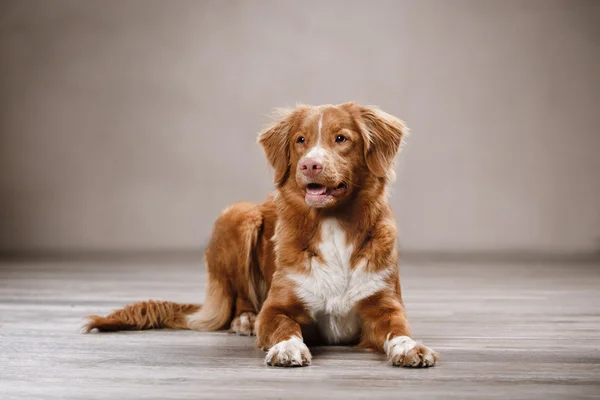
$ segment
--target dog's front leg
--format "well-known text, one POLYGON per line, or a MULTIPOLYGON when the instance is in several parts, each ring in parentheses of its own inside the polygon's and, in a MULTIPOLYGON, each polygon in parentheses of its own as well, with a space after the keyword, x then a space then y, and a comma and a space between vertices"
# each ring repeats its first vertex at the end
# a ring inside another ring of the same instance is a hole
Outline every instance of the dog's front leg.
POLYGON ((390 363, 395 366, 412 367, 431 367, 435 365, 438 359, 437 354, 431 349, 421 344, 416 343, 411 337, 410 330, 404 307, 394 290, 382 291, 361 301, 358 308, 363 322, 363 332, 361 342, 362 347, 372 348, 385 353, 390 363))
POLYGON ((268 350, 265 361, 268 365, 286 367, 308 366, 311 362, 311 354, 303 339, 300 323, 305 322, 308 317, 303 307, 285 287, 272 286, 271 291, 256 320, 257 344, 264 350, 268 350))

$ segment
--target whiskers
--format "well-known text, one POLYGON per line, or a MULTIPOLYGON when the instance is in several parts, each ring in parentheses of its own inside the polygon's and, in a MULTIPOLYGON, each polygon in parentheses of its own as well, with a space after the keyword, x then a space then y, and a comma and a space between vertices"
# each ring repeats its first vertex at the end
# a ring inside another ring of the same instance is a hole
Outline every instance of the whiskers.
POLYGON ((344 180, 343 182, 342 180, 342 184, 349 188, 351 187, 361 189, 365 187, 363 186, 351 181, 344 180))

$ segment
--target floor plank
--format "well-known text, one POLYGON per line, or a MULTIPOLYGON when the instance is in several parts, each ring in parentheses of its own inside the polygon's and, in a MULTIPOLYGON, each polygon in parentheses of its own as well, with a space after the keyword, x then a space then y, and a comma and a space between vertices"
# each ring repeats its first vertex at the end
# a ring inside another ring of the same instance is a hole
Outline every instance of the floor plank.
POLYGON ((5 262, 0 264, 0 399, 40 398, 45 399, 141 399, 192 398, 197 399, 388 398, 411 397, 444 398, 496 398, 551 399, 600 398, 600 265, 592 263, 570 265, 566 263, 491 264, 424 262, 402 265, 401 272, 404 297, 415 337, 441 353, 439 367, 425 370, 398 369, 387 365, 381 356, 344 347, 313 347, 313 365, 307 368, 291 369, 270 368, 263 364, 264 353, 256 348, 252 338, 232 336, 222 332, 157 331, 83 335, 79 331, 83 316, 90 313, 103 313, 132 301, 150 298, 199 303, 204 297, 206 278, 204 267, 188 262, 155 263, 141 262, 36 262, 5 262))

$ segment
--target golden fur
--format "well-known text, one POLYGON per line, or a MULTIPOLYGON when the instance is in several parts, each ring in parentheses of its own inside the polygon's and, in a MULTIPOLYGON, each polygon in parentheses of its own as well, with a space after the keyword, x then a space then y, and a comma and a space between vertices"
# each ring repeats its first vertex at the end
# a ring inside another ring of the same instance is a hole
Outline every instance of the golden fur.
MULTIPOLYGON (((346 243, 352 250, 348 267, 352 270, 363 264, 362 273, 379 274, 385 278, 380 289, 359 299, 353 307, 361 321, 360 347, 383 352, 393 338, 410 337, 410 331, 402 300, 398 269, 397 233, 393 216, 387 201, 387 185, 394 177, 393 162, 407 129, 400 120, 374 107, 363 107, 351 102, 339 105, 315 106, 301 105, 292 110, 279 111, 277 122, 259 134, 258 140, 274 170, 276 191, 264 204, 238 203, 227 208, 217 220, 206 253, 206 260, 209 278, 207 300, 203 306, 150 301, 132 304, 105 317, 91 316, 84 330, 109 331, 131 329, 170 328, 206 331, 227 328, 238 334, 257 334, 257 345, 267 350, 292 339, 294 343, 322 341, 318 329, 314 329, 315 316, 300 297, 292 276, 309 276, 311 262, 326 263, 326 257, 323 253, 321 229, 325 220, 335 220, 345 235, 346 243), (317 145, 319 160, 325 167, 316 180, 307 178, 298 166, 317 145), (307 192, 309 185, 328 188, 322 202, 312 207, 307 192)), ((388 351, 388 358, 394 365, 413 366, 432 366, 437 360, 437 355, 425 346, 415 345, 401 353, 388 351)), ((302 362, 286 359, 266 362, 275 365, 306 365, 310 363, 310 352, 302 349, 302 362)))

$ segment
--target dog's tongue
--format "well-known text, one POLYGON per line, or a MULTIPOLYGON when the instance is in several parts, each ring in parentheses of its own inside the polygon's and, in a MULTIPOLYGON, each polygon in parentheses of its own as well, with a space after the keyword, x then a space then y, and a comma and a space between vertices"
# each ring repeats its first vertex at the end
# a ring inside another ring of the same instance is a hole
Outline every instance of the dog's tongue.
POLYGON ((310 184, 306 189, 306 193, 310 195, 322 195, 326 193, 327 189, 325 186, 321 185, 316 185, 310 184))

